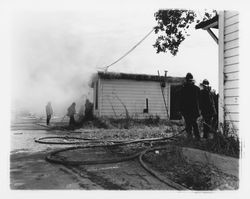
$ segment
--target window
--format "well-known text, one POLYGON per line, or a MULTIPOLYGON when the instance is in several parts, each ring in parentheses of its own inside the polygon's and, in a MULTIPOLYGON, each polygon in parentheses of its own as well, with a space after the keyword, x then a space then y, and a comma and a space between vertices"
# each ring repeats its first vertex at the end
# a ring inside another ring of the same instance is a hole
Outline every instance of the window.
POLYGON ((143 113, 148 113, 148 98, 146 98, 146 107, 143 111, 143 113))

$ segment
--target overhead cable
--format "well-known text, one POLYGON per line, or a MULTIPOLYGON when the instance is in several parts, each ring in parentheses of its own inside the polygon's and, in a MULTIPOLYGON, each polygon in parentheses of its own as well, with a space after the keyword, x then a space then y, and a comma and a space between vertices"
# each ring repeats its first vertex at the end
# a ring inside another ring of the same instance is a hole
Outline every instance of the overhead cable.
POLYGON ((144 41, 154 30, 154 27, 151 31, 150 29, 150 32, 145 35, 141 40, 128 51, 122 56, 118 59, 112 63, 105 67, 101 67, 106 70, 105 71, 105 73, 108 69, 108 68, 115 64, 124 58, 130 53, 144 41))

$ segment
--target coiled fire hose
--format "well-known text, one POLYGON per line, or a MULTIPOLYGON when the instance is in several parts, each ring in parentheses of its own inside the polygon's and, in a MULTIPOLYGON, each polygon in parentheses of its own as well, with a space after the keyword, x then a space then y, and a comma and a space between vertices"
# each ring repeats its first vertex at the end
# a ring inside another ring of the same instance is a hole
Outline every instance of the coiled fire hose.
MULTIPOLYGON (((64 158, 59 156, 59 153, 67 151, 78 150, 76 149, 95 148, 101 147, 106 148, 112 148, 132 144, 143 142, 154 142, 174 139, 181 135, 185 128, 181 132, 170 137, 157 138, 139 139, 127 141, 110 140, 104 141, 111 144, 100 145, 96 144, 88 146, 78 146, 65 148, 54 151, 48 154, 45 159, 52 163, 60 164, 68 166, 88 165, 99 164, 116 163, 126 161, 134 159, 138 157, 141 165, 144 169, 156 178, 167 185, 178 190, 182 190, 186 189, 186 188, 172 181, 167 179, 163 179, 159 174, 151 169, 144 163, 142 159, 143 155, 150 151, 155 150, 155 148, 149 147, 140 151, 127 156, 111 158, 112 159, 90 160, 67 160, 64 158)), ((36 139, 35 138, 35 142, 43 144, 81 144, 89 142, 94 143, 103 142, 99 139, 93 139, 74 137, 69 137, 67 136, 63 137, 55 136, 53 137, 47 137, 36 139), (43 140, 50 138, 75 139, 83 142, 63 143, 65 142, 47 142, 43 140)))

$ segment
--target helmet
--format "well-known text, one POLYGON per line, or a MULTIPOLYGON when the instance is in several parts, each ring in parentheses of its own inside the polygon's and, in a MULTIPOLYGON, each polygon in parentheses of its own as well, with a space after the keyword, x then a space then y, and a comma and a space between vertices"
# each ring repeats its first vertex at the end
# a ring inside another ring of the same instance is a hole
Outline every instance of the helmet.
POLYGON ((207 86, 209 86, 209 81, 206 79, 204 79, 202 83, 202 85, 207 86))
POLYGON ((193 81, 193 75, 191 73, 187 73, 186 76, 186 80, 189 81, 193 81))

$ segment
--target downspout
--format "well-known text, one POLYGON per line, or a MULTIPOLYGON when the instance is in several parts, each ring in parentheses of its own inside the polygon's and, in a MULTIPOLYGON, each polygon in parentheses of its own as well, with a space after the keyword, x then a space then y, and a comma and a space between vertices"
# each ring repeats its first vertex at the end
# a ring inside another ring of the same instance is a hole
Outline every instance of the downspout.
MULTIPOLYGON (((169 119, 168 109, 167 106, 165 97, 163 88, 167 85, 166 84, 167 71, 165 71, 165 75, 163 81, 160 82, 160 85, 163 99, 165 108, 166 110, 167 115, 167 119, 169 119)), ((158 69, 158 75, 160 78, 160 74, 158 69)))
POLYGON ((218 113, 218 120, 219 118, 218 124, 218 128, 221 132, 223 130, 224 124, 224 11, 220 11, 219 16, 219 57, 219 88, 218 113))

